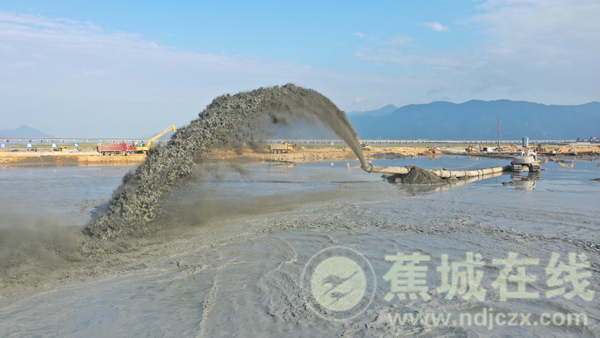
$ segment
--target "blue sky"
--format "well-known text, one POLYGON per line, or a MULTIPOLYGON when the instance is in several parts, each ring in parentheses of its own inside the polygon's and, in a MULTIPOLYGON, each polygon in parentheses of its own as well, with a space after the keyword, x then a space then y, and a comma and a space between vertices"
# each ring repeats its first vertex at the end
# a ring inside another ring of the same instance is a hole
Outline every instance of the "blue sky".
POLYGON ((0 70, 5 76, 0 77, 0 131, 26 124, 57 136, 135 136, 152 134, 171 124, 182 125, 193 119, 216 96, 264 86, 281 85, 289 82, 319 90, 345 111, 376 109, 390 103, 398 106, 444 100, 460 103, 472 99, 492 100, 499 99, 525 100, 549 104, 578 104, 600 100, 598 55, 600 51, 600 3, 594 0, 480 0, 346 2, 300 1, 212 2, 170 1, 5 1, 0 4, 0 70))
POLYGON ((177 1, 104 1, 89 2, 65 1, 19 1, 7 6, 5 10, 15 13, 38 14, 52 18, 66 18, 82 22, 89 22, 101 28, 107 33, 129 32, 139 34, 142 38, 174 48, 202 53, 223 53, 235 55, 251 55, 297 61, 303 64, 346 70, 351 67, 362 69, 378 69, 359 62, 353 58, 353 50, 367 43, 353 34, 360 33, 383 40, 389 40, 398 35, 408 35, 414 37, 422 48, 456 51, 473 46, 478 34, 459 24, 454 27, 460 34, 438 34, 422 23, 429 22, 443 22, 447 25, 466 19, 476 11, 471 0, 461 1, 419 1, 351 2, 295 1, 262 1, 252 2, 230 1, 209 2, 177 1))

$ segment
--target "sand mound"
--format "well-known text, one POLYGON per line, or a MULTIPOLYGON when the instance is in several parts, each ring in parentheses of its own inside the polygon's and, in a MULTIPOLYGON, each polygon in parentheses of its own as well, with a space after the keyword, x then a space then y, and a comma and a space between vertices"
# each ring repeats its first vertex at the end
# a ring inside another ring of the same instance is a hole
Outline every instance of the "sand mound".
POLYGON ((410 170, 408 174, 402 174, 384 175, 383 177, 391 183, 411 184, 424 185, 440 184, 446 182, 446 180, 442 179, 433 173, 429 170, 425 169, 412 165, 405 166, 410 170))

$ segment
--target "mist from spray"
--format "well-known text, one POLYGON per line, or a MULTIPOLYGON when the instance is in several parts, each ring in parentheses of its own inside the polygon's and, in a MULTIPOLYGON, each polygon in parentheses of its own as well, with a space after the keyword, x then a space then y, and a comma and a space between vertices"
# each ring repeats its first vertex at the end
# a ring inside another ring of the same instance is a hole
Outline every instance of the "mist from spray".
POLYGON ((364 167, 366 163, 355 131, 344 113, 326 97, 314 90, 299 87, 292 84, 287 84, 281 87, 261 88, 248 92, 242 92, 232 96, 228 94, 217 98, 201 113, 199 118, 177 131, 165 147, 151 149, 145 162, 137 168, 135 172, 124 176, 122 184, 114 193, 106 211, 98 215, 84 230, 84 234, 101 239, 109 239, 121 236, 140 236, 150 231, 147 225, 161 213, 158 202, 162 196, 185 183, 192 177, 192 167, 201 161, 201 155, 212 147, 221 146, 240 147, 243 143, 254 147, 268 134, 272 125, 281 123, 287 126, 292 120, 303 119, 310 122, 316 119, 330 128, 350 146, 364 167))

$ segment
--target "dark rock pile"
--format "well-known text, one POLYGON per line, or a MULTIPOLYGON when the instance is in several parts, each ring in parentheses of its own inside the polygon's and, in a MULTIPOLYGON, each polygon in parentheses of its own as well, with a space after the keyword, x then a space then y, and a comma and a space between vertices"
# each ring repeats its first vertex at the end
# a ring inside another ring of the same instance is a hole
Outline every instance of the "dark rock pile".
POLYGON ((425 169, 412 165, 405 166, 410 170, 408 174, 399 174, 383 175, 383 178, 387 179, 391 183, 409 184, 426 185, 430 185, 441 184, 446 182, 446 180, 441 178, 433 173, 429 170, 425 169))

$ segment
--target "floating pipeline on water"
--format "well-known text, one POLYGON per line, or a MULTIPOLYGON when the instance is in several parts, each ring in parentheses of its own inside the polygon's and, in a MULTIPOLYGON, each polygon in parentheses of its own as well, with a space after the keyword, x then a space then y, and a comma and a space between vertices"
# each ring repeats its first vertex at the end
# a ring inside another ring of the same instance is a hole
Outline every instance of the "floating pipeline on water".
POLYGON ((193 165, 200 162, 201 155, 211 147, 224 145, 238 147, 245 143, 252 146, 269 133, 272 125, 280 123, 287 124, 296 119, 302 119, 310 122, 317 120, 330 128, 349 145, 361 162, 363 167, 367 166, 355 131, 344 113, 326 97, 316 91, 296 86, 290 83, 280 87, 260 88, 252 91, 218 97, 201 113, 199 118, 177 131, 165 147, 151 149, 145 162, 138 167, 134 173, 128 174, 123 178, 123 182, 114 193, 105 212, 98 214, 95 219, 84 228, 84 234, 105 240, 122 236, 140 236, 152 230, 147 225, 160 214, 159 199, 191 178, 193 165))
MULTIPOLYGON (((512 170, 511 165, 479 169, 451 171, 446 169, 438 170, 428 170, 433 174, 441 178, 451 178, 474 177, 496 173, 510 171, 512 170)), ((363 170, 369 173, 374 172, 381 173, 406 175, 410 173, 412 169, 418 167, 412 166, 399 167, 387 166, 373 165, 367 162, 365 165, 361 166, 363 170)))
POLYGON ((390 182, 409 184, 419 184, 428 185, 445 183, 448 179, 478 177, 493 177, 493 175, 500 174, 507 171, 511 171, 511 165, 505 166, 471 170, 449 171, 451 170, 430 170, 411 165, 400 167, 373 165, 370 163, 366 163, 366 166, 362 167, 366 172, 370 173, 374 172, 387 174, 382 177, 386 179, 390 182))

